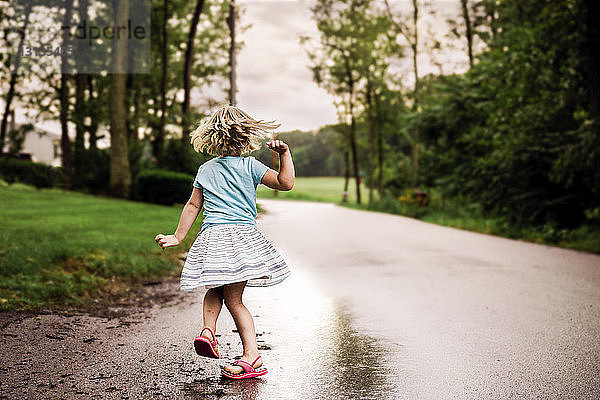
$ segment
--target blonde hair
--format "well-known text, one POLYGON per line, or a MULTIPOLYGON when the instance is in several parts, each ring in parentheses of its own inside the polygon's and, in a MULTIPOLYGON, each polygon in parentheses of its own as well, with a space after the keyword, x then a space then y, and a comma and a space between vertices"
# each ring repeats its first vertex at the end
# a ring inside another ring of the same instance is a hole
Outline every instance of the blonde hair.
POLYGON ((203 120, 191 135, 191 142, 195 151, 200 152, 205 151, 213 155, 241 154, 250 152, 260 148, 260 140, 271 135, 269 133, 281 125, 273 121, 255 120, 242 110, 235 106, 227 105, 222 105, 209 117, 203 120))

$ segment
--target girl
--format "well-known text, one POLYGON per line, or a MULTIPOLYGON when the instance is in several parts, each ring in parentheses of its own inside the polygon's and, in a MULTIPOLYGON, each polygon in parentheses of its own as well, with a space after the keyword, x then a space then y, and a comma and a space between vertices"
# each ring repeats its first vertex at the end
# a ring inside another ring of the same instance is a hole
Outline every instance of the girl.
POLYGON ((240 359, 222 369, 222 375, 228 378, 239 379, 261 376, 268 373, 258 352, 253 317, 241 300, 245 286, 269 286, 279 283, 291 273, 283 258, 256 227, 256 189, 259 182, 273 189, 287 191, 293 188, 295 174, 290 148, 281 140, 272 140, 267 143, 268 147, 279 154, 280 171, 276 172, 254 158, 240 156, 260 147, 259 140, 267 135, 269 130, 277 128, 279 124, 254 119, 236 106, 222 106, 208 119, 201 123, 192 135, 191 141, 196 151, 205 151, 218 156, 201 165, 194 180, 192 193, 182 212, 176 232, 171 235, 158 234, 154 240, 163 248, 181 244, 204 204, 204 219, 198 236, 189 251, 181 275, 181 290, 189 291, 202 286, 208 289, 203 300, 203 329, 194 342, 195 351, 202 356, 219 358, 215 334, 217 321, 223 302, 233 317, 243 345, 243 355, 240 359))

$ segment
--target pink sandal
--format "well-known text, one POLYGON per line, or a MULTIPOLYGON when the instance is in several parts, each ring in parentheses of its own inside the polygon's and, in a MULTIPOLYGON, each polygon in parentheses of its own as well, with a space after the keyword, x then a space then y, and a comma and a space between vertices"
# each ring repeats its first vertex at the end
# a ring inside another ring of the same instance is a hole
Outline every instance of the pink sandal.
POLYGON ((194 341, 194 347, 197 354, 201 356, 218 359, 219 357, 217 346, 218 342, 215 335, 210 328, 206 327, 201 331, 200 336, 197 336, 194 341), (211 341, 202 335, 204 330, 208 330, 211 334, 213 340, 211 341))
POLYGON ((242 372, 238 374, 234 374, 222 368, 221 374, 225 377, 231 379, 242 379, 253 378, 258 377, 264 375, 268 372, 266 368, 259 367, 259 369, 255 369, 254 366, 261 357, 262 356, 258 356, 251 364, 245 361, 241 360, 237 360, 232 364, 242 368, 242 372))

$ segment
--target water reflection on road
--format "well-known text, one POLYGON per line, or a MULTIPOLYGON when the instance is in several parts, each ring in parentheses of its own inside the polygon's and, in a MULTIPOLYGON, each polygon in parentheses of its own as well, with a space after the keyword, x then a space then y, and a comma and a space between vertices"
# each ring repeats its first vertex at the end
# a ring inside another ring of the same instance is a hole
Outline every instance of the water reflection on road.
POLYGON ((204 379, 185 384, 183 390, 187 398, 206 399, 214 398, 229 399, 372 399, 398 398, 394 393, 395 386, 390 381, 398 367, 390 362, 398 357, 396 348, 360 332, 354 323, 351 314, 341 301, 318 292, 310 277, 301 271, 297 270, 284 284, 271 288, 249 288, 245 296, 249 308, 254 313, 258 332, 263 334, 258 337, 259 344, 271 349, 262 351, 264 362, 270 372, 263 379, 233 381, 217 378, 204 379))

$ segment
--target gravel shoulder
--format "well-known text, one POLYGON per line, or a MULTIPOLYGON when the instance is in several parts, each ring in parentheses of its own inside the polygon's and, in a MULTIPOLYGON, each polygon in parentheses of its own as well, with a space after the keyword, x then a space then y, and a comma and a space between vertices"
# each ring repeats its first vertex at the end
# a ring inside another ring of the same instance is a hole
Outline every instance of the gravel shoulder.
POLYGON ((140 326, 147 324, 162 310, 179 306, 188 300, 177 288, 178 282, 173 281, 154 283, 142 288, 132 303, 102 303, 93 305, 84 310, 74 310, 4 313, 0 314, 0 340, 2 351, 0 355, 0 370, 4 378, 0 381, 0 398, 11 399, 66 398, 131 398, 126 383, 121 381, 118 369, 111 368, 110 359, 114 357, 118 360, 126 358, 135 359, 142 366, 145 354, 138 354, 128 339, 133 333, 141 331, 140 326))

